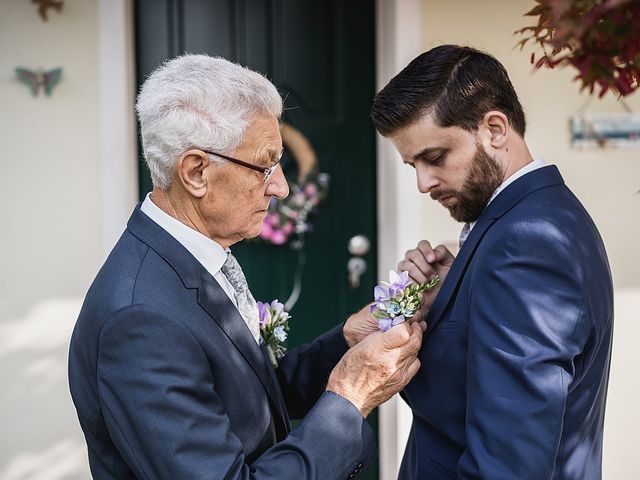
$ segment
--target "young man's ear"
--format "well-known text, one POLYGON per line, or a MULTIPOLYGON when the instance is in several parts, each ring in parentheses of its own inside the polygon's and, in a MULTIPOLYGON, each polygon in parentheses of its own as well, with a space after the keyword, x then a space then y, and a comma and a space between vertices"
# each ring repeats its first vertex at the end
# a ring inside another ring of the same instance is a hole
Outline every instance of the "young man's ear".
POLYGON ((481 122, 480 127, 481 142, 487 151, 489 151, 488 147, 492 147, 494 149, 501 149, 506 143, 509 124, 508 119, 505 114, 499 111, 490 111, 485 114, 481 122))
POLYGON ((207 188, 206 178, 204 172, 209 163, 209 157, 203 152, 196 149, 192 149, 182 154, 178 160, 176 168, 176 175, 181 185, 192 195, 201 199, 206 194, 207 188))

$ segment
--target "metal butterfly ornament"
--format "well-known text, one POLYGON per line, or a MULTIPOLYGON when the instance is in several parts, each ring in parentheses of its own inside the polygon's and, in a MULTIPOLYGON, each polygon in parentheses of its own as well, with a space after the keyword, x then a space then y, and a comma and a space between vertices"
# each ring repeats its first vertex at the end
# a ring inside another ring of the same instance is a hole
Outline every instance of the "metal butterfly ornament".
POLYGON ((37 96, 41 86, 42 87, 46 95, 50 96, 54 87, 59 83, 62 75, 62 68, 58 67, 47 71, 41 69, 33 71, 24 67, 17 67, 15 70, 19 80, 24 84, 28 85, 33 95, 37 96))
POLYGON ((47 14, 49 9, 53 8, 60 13, 64 3, 64 0, 32 0, 32 3, 38 4, 38 12, 43 21, 47 21, 48 19, 47 14))

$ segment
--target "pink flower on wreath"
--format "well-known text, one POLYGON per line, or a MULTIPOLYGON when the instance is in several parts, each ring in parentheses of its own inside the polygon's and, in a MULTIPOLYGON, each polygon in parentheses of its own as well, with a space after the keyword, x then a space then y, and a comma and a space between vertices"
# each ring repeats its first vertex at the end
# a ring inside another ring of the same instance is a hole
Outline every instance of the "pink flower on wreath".
POLYGON ((272 236, 273 232, 273 229, 271 225, 265 221, 263 224, 262 229, 260 233, 260 237, 266 240, 270 240, 272 236))
POLYGON ((305 194, 309 197, 312 197, 317 195, 318 190, 316 185, 312 183, 310 183, 305 186, 304 190, 305 194))
POLYGON ((265 223, 270 225, 272 226, 276 226, 279 222, 279 215, 276 213, 268 213, 265 217, 265 223))
POLYGON ((287 221, 283 227, 283 231, 288 237, 294 230, 294 223, 290 221, 287 221))
POLYGON ((277 245, 281 245, 285 243, 286 243, 288 237, 287 236, 284 232, 283 230, 274 230, 272 234, 270 239, 273 244, 277 245))

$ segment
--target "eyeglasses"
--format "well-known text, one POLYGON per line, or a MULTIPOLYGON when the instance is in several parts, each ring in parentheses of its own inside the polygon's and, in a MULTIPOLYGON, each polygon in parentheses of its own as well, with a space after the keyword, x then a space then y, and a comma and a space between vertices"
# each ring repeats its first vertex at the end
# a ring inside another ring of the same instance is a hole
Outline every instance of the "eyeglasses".
POLYGON ((276 163, 269 167, 263 167, 241 160, 225 155, 204 149, 195 147, 200 150, 207 154, 216 156, 224 159, 236 164, 252 170, 260 172, 264 174, 264 183, 268 182, 271 177, 276 170, 282 158, 283 152, 280 152, 276 163))

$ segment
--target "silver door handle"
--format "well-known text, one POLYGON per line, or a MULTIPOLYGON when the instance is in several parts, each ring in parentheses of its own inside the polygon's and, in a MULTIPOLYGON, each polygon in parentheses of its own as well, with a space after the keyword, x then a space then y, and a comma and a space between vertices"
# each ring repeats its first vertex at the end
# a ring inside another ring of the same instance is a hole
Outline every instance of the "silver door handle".
POLYGON ((349 240, 348 247, 348 251, 352 256, 347 263, 347 268, 349 279, 349 284, 351 289, 357 289, 360 285, 360 279, 367 269, 367 261, 362 257, 368 253, 370 249, 370 240, 364 235, 360 234, 354 236, 349 240))
POLYGON ((360 285, 360 277, 366 272, 367 268, 367 262, 363 258, 359 257, 351 257, 347 263, 347 269, 349 277, 349 284, 352 289, 357 289, 360 285))

